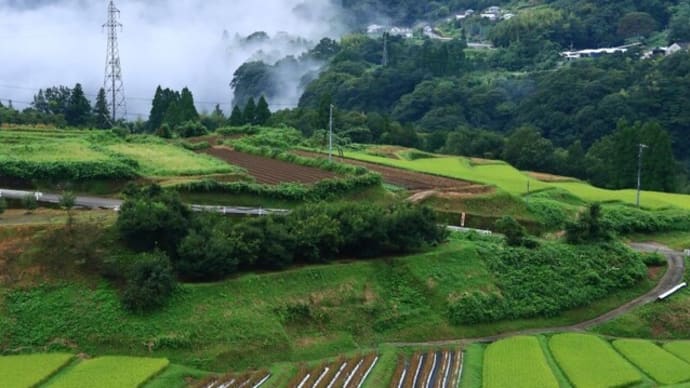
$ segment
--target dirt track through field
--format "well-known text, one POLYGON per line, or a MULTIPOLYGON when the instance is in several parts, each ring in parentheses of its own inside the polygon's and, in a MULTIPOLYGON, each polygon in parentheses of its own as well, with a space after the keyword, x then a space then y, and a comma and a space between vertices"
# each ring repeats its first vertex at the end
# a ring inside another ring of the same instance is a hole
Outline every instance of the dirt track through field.
POLYGON ((615 319, 631 311, 636 308, 655 301, 664 293, 682 282, 685 274, 685 262, 683 254, 660 244, 652 243, 635 243, 630 246, 640 252, 660 253, 667 257, 668 268, 664 276, 653 290, 614 309, 596 318, 568 326, 545 328, 538 328, 500 334, 492 336, 441 341, 435 341, 415 343, 391 343, 387 345, 404 347, 421 346, 432 346, 465 345, 478 342, 494 342, 502 339, 520 335, 533 335, 558 332, 580 332, 615 319))
POLYGON ((215 147, 202 151, 205 153, 247 170, 249 174, 255 178, 257 183, 264 184, 274 185, 282 183, 292 183, 313 184, 325 179, 330 179, 338 177, 334 173, 316 168, 302 166, 282 161, 236 151, 226 147, 215 147))
MULTIPOLYGON (((366 168, 381 174, 383 180, 387 183, 405 188, 409 190, 456 189, 460 192, 470 188, 477 188, 476 184, 470 182, 427 174, 415 172, 393 167, 385 166, 373 163, 365 162, 352 159, 338 157, 335 160, 339 162, 366 168)), ((325 159, 324 155, 319 153, 304 151, 296 151, 297 155, 313 158, 318 158, 325 159)))

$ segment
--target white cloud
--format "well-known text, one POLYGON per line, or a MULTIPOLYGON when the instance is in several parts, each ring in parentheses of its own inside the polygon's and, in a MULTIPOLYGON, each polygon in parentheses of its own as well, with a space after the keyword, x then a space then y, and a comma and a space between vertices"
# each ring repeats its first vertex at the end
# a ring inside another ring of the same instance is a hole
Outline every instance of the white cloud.
MULTIPOLYGON (((237 34, 245 36, 257 31, 264 31, 273 36, 282 31, 316 41, 325 36, 335 37, 345 30, 338 22, 338 9, 327 0, 308 0, 308 12, 296 12, 294 8, 304 1, 299 0, 119 0, 115 2, 121 11, 121 21, 124 26, 119 38, 124 80, 130 114, 148 114, 149 102, 158 84, 178 89, 188 85, 194 93, 200 109, 210 110, 213 106, 205 102, 222 102, 227 111, 232 95, 229 85, 235 69, 255 53, 256 48, 239 45, 234 38, 237 34), (227 31, 231 39, 223 41, 223 31, 227 31)), ((63 0, 0 0, 0 99, 13 98, 17 107, 25 106, 18 101, 30 101, 35 92, 30 88, 43 88, 55 85, 73 86, 77 81, 83 84, 87 94, 95 95, 103 80, 107 36, 101 26, 106 20, 107 1, 63 0)), ((295 48, 287 43, 271 47, 279 56, 294 53, 295 48)))

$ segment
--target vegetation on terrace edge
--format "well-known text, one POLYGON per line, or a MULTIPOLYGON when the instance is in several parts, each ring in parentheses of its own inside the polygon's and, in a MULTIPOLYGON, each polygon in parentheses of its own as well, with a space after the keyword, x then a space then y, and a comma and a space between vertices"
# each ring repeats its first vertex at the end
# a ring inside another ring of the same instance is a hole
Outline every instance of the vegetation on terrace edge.
POLYGON ((408 257, 388 257, 384 260, 352 261, 355 257, 410 252, 438 242, 444 235, 427 209, 408 206, 380 207, 369 205, 314 205, 295 210, 290 217, 241 220, 224 219, 208 214, 191 215, 171 193, 152 187, 142 191, 129 189, 130 200, 122 208, 116 227, 76 223, 67 230, 51 229, 28 240, 34 247, 11 264, 17 266, 41 264, 46 270, 43 285, 3 289, 0 335, 3 350, 19 347, 40 348, 59 336, 89 353, 115 352, 133 354, 153 353, 195 366, 235 368, 331 355, 388 340, 454 338, 554 322, 573 321, 601 312, 601 306, 591 311, 586 306, 606 296, 626 299, 650 286, 645 279, 644 258, 617 245, 588 242, 581 246, 569 246, 559 242, 540 242, 535 249, 505 247, 499 239, 454 235, 449 243, 408 257), (215 284, 175 284, 175 279, 219 279, 238 271, 250 272, 215 284), (74 280, 50 280, 50 268, 61 268, 64 276, 76 270, 74 280), (295 264, 310 266, 260 276, 251 272, 282 268, 295 264), (556 280, 546 284, 529 280, 524 265, 531 271, 556 280), (499 319, 534 318, 472 326, 462 323, 486 321, 488 315, 499 319), (337 264, 314 266, 327 258, 350 259, 337 264), (561 317, 562 312, 581 306, 581 312, 561 317), (625 269, 624 273, 608 271, 612 263, 625 269), (47 257, 42 253, 56 245, 55 256, 47 257), (461 311, 473 303, 478 306, 467 315, 461 311), (226 324, 218 328, 219 318, 226 324))

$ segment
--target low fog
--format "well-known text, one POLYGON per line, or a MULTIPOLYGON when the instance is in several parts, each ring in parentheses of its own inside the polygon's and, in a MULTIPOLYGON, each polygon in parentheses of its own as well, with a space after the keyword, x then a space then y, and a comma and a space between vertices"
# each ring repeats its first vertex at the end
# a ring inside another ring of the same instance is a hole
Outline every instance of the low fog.
MULTIPOLYGON (((150 109, 150 101, 157 85, 179 89, 188 86, 194 94, 199 111, 211 111, 218 102, 227 114, 231 105, 232 91, 229 85, 236 69, 248 59, 261 59, 271 64, 287 55, 299 55, 324 37, 338 37, 345 31, 339 9, 326 0, 116 0, 124 27, 119 34, 120 53, 128 107, 128 119, 146 118, 150 109), (243 39, 256 31, 265 31, 272 39, 254 44, 243 39)), ((107 18, 107 0, 0 0, 0 98, 5 104, 9 98, 19 110, 27 107, 37 89, 60 85, 72 86, 80 81, 91 100, 103 84, 107 37, 102 27, 107 18)), ((294 90, 286 90, 280 101, 271 101, 273 109, 296 105, 298 93, 294 90)), ((286 84, 298 85, 297 80, 286 84)))

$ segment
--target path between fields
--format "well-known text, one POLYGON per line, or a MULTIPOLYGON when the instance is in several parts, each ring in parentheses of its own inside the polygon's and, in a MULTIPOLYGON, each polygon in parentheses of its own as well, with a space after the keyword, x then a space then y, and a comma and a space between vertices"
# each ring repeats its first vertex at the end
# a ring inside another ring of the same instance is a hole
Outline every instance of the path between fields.
POLYGON ((412 343, 398 342, 386 343, 390 345, 399 347, 430 346, 463 345, 478 342, 494 342, 498 340, 519 335, 533 335, 557 332, 582 331, 607 322, 626 314, 636 308, 656 301, 659 296, 682 282, 685 274, 685 263, 683 253, 675 251, 663 245, 655 243, 632 243, 631 247, 640 252, 657 252, 666 256, 668 264, 668 268, 665 274, 654 289, 643 295, 624 304, 613 310, 593 319, 571 325, 558 327, 529 329, 483 337, 438 341, 433 341, 412 343))

